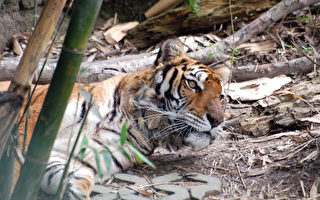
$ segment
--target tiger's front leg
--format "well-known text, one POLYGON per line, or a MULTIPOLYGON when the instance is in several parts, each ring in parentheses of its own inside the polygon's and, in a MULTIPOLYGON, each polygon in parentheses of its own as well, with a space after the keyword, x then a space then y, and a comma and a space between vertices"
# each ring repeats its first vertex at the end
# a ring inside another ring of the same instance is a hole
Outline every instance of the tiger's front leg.
MULTIPOLYGON (((82 165, 76 164, 78 163, 74 163, 70 165, 69 172, 65 180, 66 181, 65 186, 65 191, 63 195, 63 200, 85 200, 83 199, 90 200, 90 194, 94 185, 94 175, 93 171, 89 168, 82 165)), ((51 156, 47 165, 46 170, 41 183, 41 188, 45 193, 54 195, 57 192, 62 175, 65 168, 65 160, 58 157, 51 156)))

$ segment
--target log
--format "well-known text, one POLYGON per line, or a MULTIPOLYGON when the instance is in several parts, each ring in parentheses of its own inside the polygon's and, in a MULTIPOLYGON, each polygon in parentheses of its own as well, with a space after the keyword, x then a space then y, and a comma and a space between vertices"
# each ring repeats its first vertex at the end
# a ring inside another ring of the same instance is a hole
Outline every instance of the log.
POLYGON ((281 62, 259 65, 253 65, 234 67, 232 70, 233 80, 239 82, 254 79, 265 77, 273 78, 274 77, 281 74, 290 75, 293 73, 301 74, 302 73, 308 73, 313 71, 315 63, 313 62, 320 63, 320 56, 315 56, 310 58, 315 61, 311 61, 309 57, 303 57, 299 58, 286 62, 281 62))
MULTIPOLYGON (((102 81, 116 75, 125 75, 136 71, 145 69, 153 65, 156 55, 151 53, 135 55, 130 55, 104 61, 82 62, 80 72, 77 77, 77 82, 82 83, 89 83, 102 81)), ((264 77, 269 77, 271 78, 281 74, 289 75, 293 73, 308 73, 314 70, 314 62, 309 59, 306 56, 286 62, 282 62, 259 65, 253 65, 234 67, 232 70, 233 81, 239 82, 264 77)), ((1 65, 0 81, 10 81, 14 74, 16 67, 19 62, 19 58, 3 58, 1 65)), ((52 77, 56 64, 57 60, 49 59, 40 79, 40 84, 48 84, 52 77)), ((311 57, 315 62, 320 63, 320 56, 311 57)), ((44 61, 42 59, 39 64, 38 74, 44 61)))
MULTIPOLYGON (((137 55, 127 55, 109 60, 89 62, 83 62, 81 65, 80 72, 77 78, 77 82, 86 83, 97 82, 102 81, 113 76, 118 75, 123 75, 145 69, 152 66, 156 58, 156 53, 144 53, 137 55)), ((15 71, 16 67, 19 62, 18 56, 13 58, 3 58, 1 62, 0 75, 0 81, 7 81, 11 80, 15 71)), ((49 83, 55 68, 57 60, 49 59, 40 78, 40 83, 43 84, 49 83)), ((222 54, 218 54, 214 57, 218 60, 226 59, 229 56, 222 54)), ((38 73, 42 67, 44 59, 39 62, 38 73)), ((193 54, 195 58, 200 57, 202 55, 193 54)))
POLYGON ((236 131, 242 134, 257 136, 261 136, 276 132, 290 130, 296 130, 296 129, 309 127, 310 132, 319 133, 319 126, 320 120, 319 116, 320 104, 320 77, 314 72, 313 74, 309 74, 309 77, 301 77, 298 84, 288 86, 284 89, 276 92, 272 95, 258 101, 253 104, 251 112, 237 119, 238 123, 236 131), (312 127, 316 127, 313 131, 312 127))
MULTIPOLYGON (((148 47, 160 41, 169 36, 179 36, 184 34, 203 33, 212 30, 214 26, 225 23, 230 21, 230 14, 229 1, 225 0, 203 0, 198 3, 200 11, 197 13, 192 12, 186 5, 168 11, 159 15, 146 20, 133 29, 128 32, 127 39, 139 49, 148 47)), ((251 0, 239 0, 235 1, 232 1, 232 13, 234 17, 242 18, 246 17, 250 19, 259 15, 263 11, 275 5, 280 0, 267 0, 263 1, 251 0)))
MULTIPOLYGON (((214 56, 208 57, 209 54, 215 55, 220 54, 225 50, 234 47, 236 47, 243 43, 248 41, 249 39, 258 34, 267 30, 272 27, 274 23, 282 19, 292 12, 296 10, 301 9, 310 5, 320 2, 320 0, 283 0, 256 19, 242 28, 234 34, 218 42, 212 47, 205 48, 198 51, 197 54, 203 56, 197 60, 201 60, 204 64, 213 63, 215 59, 214 56)), ((190 53, 189 57, 193 57, 193 53, 190 53)))
MULTIPOLYGON (((274 22, 284 17, 289 13, 320 1, 320 0, 293 0, 291 1, 285 1, 281 2, 252 22, 234 34, 235 39, 233 44, 232 35, 219 42, 214 46, 217 48, 211 47, 205 48, 198 51, 187 53, 188 56, 198 60, 202 63, 209 64, 229 57, 220 51, 239 45, 247 41, 251 37, 266 30, 272 26, 274 22), (207 55, 212 54, 212 56, 207 55)), ((79 82, 87 83, 101 81, 115 75, 120 75, 144 69, 152 65, 157 55, 150 53, 144 53, 139 55, 128 55, 104 61, 86 62, 82 62, 80 73, 77 80, 79 82)), ((247 80, 261 77, 265 74, 267 74, 269 78, 278 73, 290 74, 292 72, 310 72, 313 68, 313 64, 306 58, 301 58, 301 60, 293 60, 286 63, 277 63, 258 66, 244 66, 233 69, 234 80, 239 81, 247 80)), ((2 58, 1 65, 0 81, 12 80, 12 75, 19 61, 19 58, 2 58)), ((41 80, 42 83, 49 83, 56 63, 55 60, 49 60, 41 80)), ((39 69, 42 65, 43 61, 39 64, 39 69)), ((319 63, 318 56, 316 61, 319 63)))

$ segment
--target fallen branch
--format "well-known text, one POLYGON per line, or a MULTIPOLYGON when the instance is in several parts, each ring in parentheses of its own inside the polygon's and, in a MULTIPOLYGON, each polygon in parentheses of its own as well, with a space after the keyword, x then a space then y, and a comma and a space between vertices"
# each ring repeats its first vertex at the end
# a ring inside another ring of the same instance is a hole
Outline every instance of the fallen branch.
MULTIPOLYGON (((314 62, 312 61, 307 57, 303 57, 296 59, 286 62, 280 62, 268 64, 260 65, 253 65, 236 67, 232 69, 233 79, 236 81, 243 81, 260 78, 263 77, 269 77, 271 78, 281 74, 289 75, 292 73, 306 73, 310 72, 315 69, 314 68, 314 62)), ((314 59, 315 59, 318 64, 320 61, 320 56, 313 56, 315 57, 310 57, 314 59)))
MULTIPOLYGON (((155 59, 155 55, 149 53, 148 55, 142 54, 145 56, 137 55, 125 56, 111 60, 90 62, 83 62, 81 65, 80 73, 78 74, 77 81, 82 83, 99 82, 116 75, 123 75, 147 68, 151 66, 155 59)), ((286 62, 282 62, 260 65, 239 66, 232 69, 233 75, 233 80, 239 82, 264 77, 274 77, 280 74, 290 75, 292 73, 307 73, 314 70, 314 63, 306 56, 286 62)), ((2 63, 0 77, 0 81, 9 81, 13 77, 19 58, 3 58, 2 63)), ((56 65, 56 60, 49 60, 40 78, 40 83, 45 84, 50 82, 53 73, 56 65)), ((318 64, 320 61, 320 56, 314 56, 313 58, 318 64)), ((43 60, 40 62, 38 72, 43 62, 43 60)))
MULTIPOLYGON (((272 27, 274 23, 280 20, 292 12, 296 10, 301 9, 310 5, 320 2, 320 0, 283 0, 256 19, 235 33, 235 34, 228 37, 219 42, 214 45, 215 48, 210 47, 197 51, 197 55, 202 55, 202 57, 197 59, 206 64, 214 62, 215 58, 213 57, 208 57, 209 54, 213 55, 220 54, 225 50, 231 48, 236 47, 243 43, 248 41, 249 39, 258 34, 267 30, 272 27)), ((190 57, 194 58, 193 52, 189 54, 190 57)))
MULTIPOLYGON (((205 64, 209 64, 221 60, 228 58, 228 56, 224 54, 224 50, 241 44, 245 42, 250 38, 259 33, 264 31, 272 26, 277 21, 294 11, 315 3, 320 2, 320 0, 291 0, 293 1, 285 0, 275 6, 255 20, 234 34, 234 45, 232 45, 233 37, 232 35, 217 43, 212 47, 205 48, 201 50, 189 53, 187 55, 205 64)), ((145 54, 133 55, 128 55, 104 61, 88 62, 83 62, 81 66, 80 75, 78 75, 77 81, 85 83, 101 81, 115 75, 119 75, 137 71, 152 66, 152 65, 157 55, 150 53, 143 53, 145 54)), ((310 72, 313 68, 305 58, 301 58, 284 63, 277 63, 259 66, 258 71, 256 70, 256 66, 246 66, 233 69, 234 80, 239 81, 247 80, 265 76, 272 77, 278 73, 289 74, 292 72, 310 72), (300 69, 299 65, 304 67, 300 69)), ((12 73, 14 72, 19 60, 18 58, 3 58, 1 65, 0 81, 12 80, 12 73)), ((49 83, 56 64, 54 60, 50 60, 45 68, 44 73, 40 80, 41 83, 49 83)), ((39 65, 43 65, 41 61, 39 65)))
MULTIPOLYGON (((138 48, 146 48, 160 41, 169 36, 177 36, 202 32, 206 32, 211 30, 216 26, 230 21, 229 1, 223 0, 203 0, 198 2, 199 12, 194 12, 185 5, 184 5, 148 19, 129 31, 128 32, 127 38, 131 44, 138 48)), ((250 0, 236 0, 238 1, 233 1, 231 6, 233 15, 241 19, 242 18, 252 19, 257 16, 262 12, 277 4, 281 0, 266 0, 262 1, 250 0)), ((164 2, 160 2, 160 4, 164 4, 164 2)))
MULTIPOLYGON (((101 61, 87 62, 82 62, 80 72, 77 79, 77 82, 88 83, 101 81, 116 75, 123 75, 148 68, 148 67, 152 66, 156 58, 156 54, 150 53, 143 53, 145 54, 133 55, 128 55, 108 60, 101 61)), ((19 62, 19 58, 15 57, 16 58, 3 58, 1 62, 0 77, 0 81, 8 81, 12 79, 14 73, 17 66, 19 62)), ((55 68, 57 60, 52 60, 52 59, 47 62, 39 82, 42 84, 49 83, 55 68)), ((220 54, 214 57, 218 60, 224 59, 229 56, 223 54, 220 54)), ((38 69, 42 66, 44 60, 41 60, 38 69)), ((201 55, 194 53, 195 57, 201 57, 201 55)))

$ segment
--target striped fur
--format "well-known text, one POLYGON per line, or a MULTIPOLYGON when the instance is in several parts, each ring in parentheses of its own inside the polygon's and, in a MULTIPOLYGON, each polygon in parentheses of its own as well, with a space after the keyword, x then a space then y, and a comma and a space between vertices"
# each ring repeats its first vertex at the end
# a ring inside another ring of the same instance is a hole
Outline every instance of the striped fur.
MULTIPOLYGON (((151 154, 156 147, 163 146, 174 151, 185 145, 197 148, 205 147, 216 137, 223 121, 224 94, 223 83, 229 78, 229 71, 227 67, 215 70, 215 71, 193 59, 185 56, 181 42, 175 38, 163 42, 154 67, 125 76, 116 76, 105 81, 84 86, 79 84, 75 85, 68 105, 41 184, 42 190, 50 194, 55 194, 69 152, 72 146, 84 115, 88 107, 82 96, 78 94, 78 89, 83 88, 90 92, 103 119, 102 122, 93 112, 89 113, 83 132, 89 139, 89 145, 98 150, 108 149, 112 154, 113 159, 111 170, 107 171, 106 166, 101 162, 105 179, 109 175, 131 167, 136 161, 131 151, 127 151, 131 157, 130 161, 118 151, 118 147, 113 141, 119 139, 122 126, 126 121, 128 129, 128 139, 138 150, 147 155, 151 154)), ((97 172, 96 159, 93 151, 87 149, 83 160, 79 160, 76 153, 71 165, 67 179, 65 195, 65 199, 88 199, 94 183, 94 177, 97 172)), ((38 89, 33 99, 31 111, 38 113, 43 101, 46 91, 46 85, 38 89)), ((38 114, 31 116, 30 130, 33 128, 38 114)), ((80 150, 79 144, 76 152, 80 150)))

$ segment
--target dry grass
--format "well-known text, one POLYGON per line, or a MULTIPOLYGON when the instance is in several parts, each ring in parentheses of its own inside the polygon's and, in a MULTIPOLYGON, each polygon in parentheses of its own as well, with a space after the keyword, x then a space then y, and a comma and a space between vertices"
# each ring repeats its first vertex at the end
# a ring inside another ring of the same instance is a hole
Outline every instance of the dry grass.
POLYGON ((189 149, 185 149, 175 153, 168 153, 158 152, 151 158, 157 166, 157 170, 153 170, 145 166, 141 166, 134 170, 135 174, 142 176, 146 176, 150 178, 171 172, 187 173, 188 172, 198 172, 219 177, 222 182, 223 188, 223 193, 218 196, 212 196, 207 199, 256 199, 260 198, 265 199, 307 199, 318 195, 317 190, 318 178, 320 174, 317 144, 318 138, 312 137, 307 133, 303 131, 280 133, 264 137, 236 139, 231 139, 230 137, 220 138, 213 142, 209 147, 196 152, 189 149), (312 185, 316 182, 312 190, 312 185))

